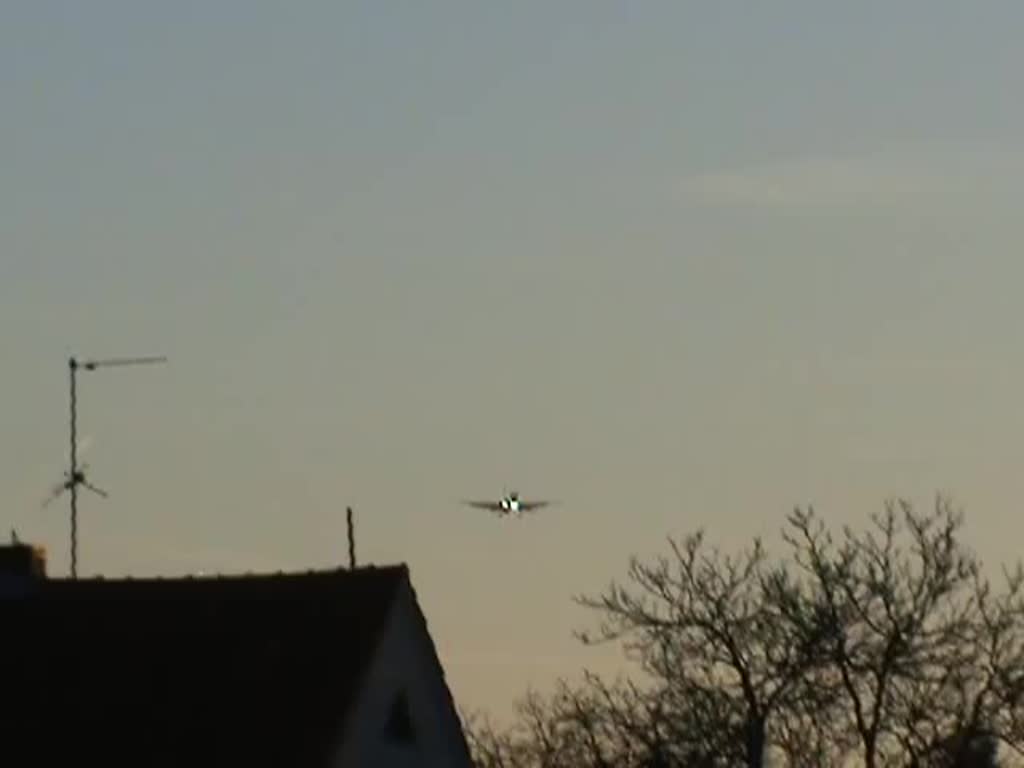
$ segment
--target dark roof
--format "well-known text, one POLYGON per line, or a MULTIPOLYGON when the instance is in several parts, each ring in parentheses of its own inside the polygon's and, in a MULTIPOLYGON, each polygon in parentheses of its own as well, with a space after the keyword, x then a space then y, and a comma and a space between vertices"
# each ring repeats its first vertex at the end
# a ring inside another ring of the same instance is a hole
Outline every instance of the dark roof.
POLYGON ((324 765, 367 666, 398 589, 409 580, 407 567, 403 566, 220 578, 113 580, 39 580, 25 597, 0 601, 0 650, 2 707, 0 711, 0 762, 7 763, 12 749, 34 757, 10 763, 26 765, 87 764, 153 766, 189 765, 304 766, 324 765))

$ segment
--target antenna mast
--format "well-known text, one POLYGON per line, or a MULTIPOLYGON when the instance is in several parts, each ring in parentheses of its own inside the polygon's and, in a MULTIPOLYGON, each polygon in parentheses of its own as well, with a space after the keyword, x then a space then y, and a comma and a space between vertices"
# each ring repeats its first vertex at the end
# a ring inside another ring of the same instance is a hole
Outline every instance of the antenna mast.
POLYGON ((350 569, 354 570, 356 566, 355 547, 354 533, 353 512, 352 507, 347 507, 346 509, 347 525, 350 569))
POLYGON ((116 358, 99 360, 78 361, 74 356, 69 359, 70 391, 70 472, 67 484, 70 495, 71 513, 70 517, 71 537, 71 579, 77 579, 77 489, 79 485, 84 485, 90 489, 98 491, 89 484, 77 463, 77 374, 79 370, 93 371, 102 367, 108 367, 149 364, 167 362, 167 357, 116 358))

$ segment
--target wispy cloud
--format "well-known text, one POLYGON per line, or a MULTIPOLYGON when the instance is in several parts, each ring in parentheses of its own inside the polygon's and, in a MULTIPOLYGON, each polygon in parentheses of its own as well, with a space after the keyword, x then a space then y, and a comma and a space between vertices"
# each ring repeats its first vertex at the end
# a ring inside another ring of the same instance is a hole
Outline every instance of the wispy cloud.
POLYGON ((690 204, 763 209, 797 213, 922 213, 972 210, 983 204, 1005 205, 1020 198, 1024 153, 946 153, 934 152, 850 157, 829 156, 803 157, 743 168, 685 177, 679 189, 682 200, 690 204))

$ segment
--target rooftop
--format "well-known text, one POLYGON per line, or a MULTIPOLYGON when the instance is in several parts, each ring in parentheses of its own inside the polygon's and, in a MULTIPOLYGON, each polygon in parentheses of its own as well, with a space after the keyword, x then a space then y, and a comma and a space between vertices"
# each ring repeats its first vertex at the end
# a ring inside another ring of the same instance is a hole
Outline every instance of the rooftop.
POLYGON ((136 765, 318 765, 326 758, 348 706, 352 701, 398 590, 410 579, 406 565, 255 575, 162 579, 49 579, 39 575, 0 603, 3 614, 0 648, 7 668, 2 681, 4 708, 3 732, 28 749, 39 764, 56 764, 72 757, 83 766, 93 756, 107 766, 118 755, 131 756, 136 765))

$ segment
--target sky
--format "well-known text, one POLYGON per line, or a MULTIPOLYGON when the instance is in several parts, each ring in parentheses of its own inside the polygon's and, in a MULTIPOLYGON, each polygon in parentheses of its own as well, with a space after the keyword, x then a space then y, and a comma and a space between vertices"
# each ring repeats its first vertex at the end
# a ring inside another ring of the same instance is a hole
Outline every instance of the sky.
POLYGON ((571 601, 625 575, 629 557, 667 553, 666 538, 705 528, 711 541, 729 549, 777 532, 793 506, 812 504, 830 523, 859 525, 896 495, 927 507, 943 492, 967 513, 967 541, 991 564, 1016 560, 1021 534, 1024 355, 1019 344, 1024 152, 1022 4, 933 0, 847 3, 537 2, 66 2, 6 2, 0 10, 0 511, 20 537, 46 546, 51 575, 69 571, 67 499, 39 508, 68 463, 67 357, 167 355, 167 365, 94 371, 79 379, 79 423, 93 482, 111 494, 80 501, 79 575, 234 573, 347 565, 345 506, 354 507, 358 563, 406 562, 459 706, 505 715, 519 695, 590 667, 613 675, 621 664, 615 648, 583 649, 571 634, 597 620, 571 601), (559 503, 529 520, 499 520, 460 504, 512 490, 559 503))

